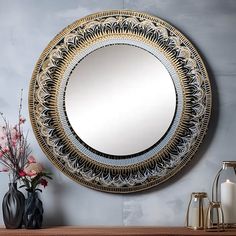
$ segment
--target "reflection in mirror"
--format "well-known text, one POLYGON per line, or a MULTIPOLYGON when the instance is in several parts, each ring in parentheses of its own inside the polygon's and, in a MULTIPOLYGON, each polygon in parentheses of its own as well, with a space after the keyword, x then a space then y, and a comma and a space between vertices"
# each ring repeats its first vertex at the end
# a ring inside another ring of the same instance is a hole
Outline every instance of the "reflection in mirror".
POLYGON ((65 99, 66 112, 70 123, 73 129, 82 141, 94 149, 100 152, 108 154, 121 156, 134 154, 145 150, 153 145, 160 140, 167 131, 170 126, 175 114, 176 106, 176 94, 174 85, 170 75, 164 65, 154 56, 148 52, 140 48, 128 45, 112 45, 98 49, 93 52, 80 61, 71 74, 66 90, 65 99))

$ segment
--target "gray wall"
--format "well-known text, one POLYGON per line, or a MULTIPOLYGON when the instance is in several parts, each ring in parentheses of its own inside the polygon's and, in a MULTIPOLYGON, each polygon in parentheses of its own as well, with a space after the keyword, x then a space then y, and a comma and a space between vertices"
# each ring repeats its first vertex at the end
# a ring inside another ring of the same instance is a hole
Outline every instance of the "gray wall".
MULTIPOLYGON (((41 161, 53 171, 54 179, 42 193, 45 210, 45 225, 163 225, 167 226, 174 225, 183 226, 187 204, 191 191, 205 191, 209 192, 212 180, 222 160, 236 160, 235 149, 235 140, 236 126, 235 122, 236 106, 236 39, 236 0, 142 0, 49 0, 0 0, 0 103, 0 110, 4 112, 11 122, 14 122, 17 115, 20 89, 24 88, 24 103, 23 112, 28 118, 27 101, 28 87, 33 69, 37 59, 50 40, 63 28, 80 17, 99 11, 111 9, 131 9, 146 12, 160 17, 174 25, 186 35, 196 46, 207 63, 213 89, 214 101, 213 113, 208 134, 204 142, 192 163, 173 179, 159 188, 155 188, 149 191, 130 195, 118 195, 99 192, 80 186, 66 177, 51 165, 40 149, 35 139, 28 119, 26 130, 29 130, 29 140, 34 153, 41 161)), ((0 172, 0 200, 7 190, 8 176, 0 172)), ((1 215, 0 217, 0 225, 3 224, 1 215)))

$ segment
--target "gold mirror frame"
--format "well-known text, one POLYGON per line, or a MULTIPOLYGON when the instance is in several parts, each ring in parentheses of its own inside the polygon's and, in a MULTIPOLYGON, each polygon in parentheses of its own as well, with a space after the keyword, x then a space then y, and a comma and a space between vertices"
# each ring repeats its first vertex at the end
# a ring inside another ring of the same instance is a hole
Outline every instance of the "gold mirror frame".
POLYGON ((51 41, 41 55, 36 65, 32 76, 29 93, 29 112, 34 132, 40 145, 51 162, 70 178, 85 186, 105 192, 128 193, 144 190, 158 185, 172 177, 190 161, 201 143, 206 132, 209 121, 211 108, 211 91, 209 79, 203 62, 197 51, 185 36, 168 23, 156 17, 142 13, 124 10, 117 10, 97 13, 83 18, 68 26, 51 41), (127 44, 140 47, 157 56, 168 68, 176 87, 177 105, 176 116, 163 143, 158 142, 154 147, 138 156, 130 157, 123 162, 118 158, 117 163, 113 156, 110 163, 109 156, 104 156, 100 153, 89 149, 79 138, 70 125, 65 111, 64 100, 65 89, 71 72, 81 59, 96 49, 113 44, 127 44))

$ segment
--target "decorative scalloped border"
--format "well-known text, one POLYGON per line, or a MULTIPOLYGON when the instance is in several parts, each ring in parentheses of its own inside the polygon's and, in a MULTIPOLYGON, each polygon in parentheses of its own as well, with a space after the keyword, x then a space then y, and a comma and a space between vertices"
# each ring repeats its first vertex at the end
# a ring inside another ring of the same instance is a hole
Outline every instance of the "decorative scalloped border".
POLYGON ((206 132, 210 116, 211 106, 211 92, 209 79, 204 65, 197 51, 187 39, 176 29, 161 19, 142 13, 127 11, 109 11, 91 15, 75 22, 66 28, 51 41, 40 57, 35 67, 30 85, 29 98, 29 108, 32 125, 36 136, 42 148, 50 160, 63 172, 74 180, 84 185, 98 190, 110 192, 121 192, 125 193, 139 191, 158 185, 176 174, 184 165, 190 161, 198 148, 206 132), (150 158, 140 163, 123 167, 105 165, 92 160, 77 149, 68 138, 62 125, 57 108, 58 100, 58 92, 64 72, 77 53, 100 40, 114 39, 118 37, 131 40, 138 40, 145 44, 158 48, 172 64, 178 74, 182 89, 184 103, 182 115, 176 131, 168 144, 150 158))

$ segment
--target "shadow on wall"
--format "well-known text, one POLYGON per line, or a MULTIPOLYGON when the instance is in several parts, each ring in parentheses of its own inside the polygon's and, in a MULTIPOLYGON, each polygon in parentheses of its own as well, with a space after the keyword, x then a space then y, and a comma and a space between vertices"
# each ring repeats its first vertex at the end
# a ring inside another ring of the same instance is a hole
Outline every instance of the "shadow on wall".
MULTIPOLYGON (((52 184, 49 183, 50 187, 50 202, 49 204, 48 199, 43 199, 44 209, 45 213, 44 214, 44 218, 43 222, 44 226, 56 226, 67 225, 63 208, 64 208, 65 204, 65 199, 63 199, 64 194, 67 190, 65 185, 62 184, 64 183, 59 182, 59 179, 54 176, 53 177, 52 184), (50 205, 50 210, 45 209, 47 206, 47 204, 50 205)), ((52 174, 53 172, 54 171, 50 170, 52 174)))

